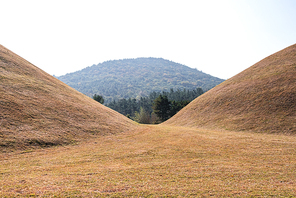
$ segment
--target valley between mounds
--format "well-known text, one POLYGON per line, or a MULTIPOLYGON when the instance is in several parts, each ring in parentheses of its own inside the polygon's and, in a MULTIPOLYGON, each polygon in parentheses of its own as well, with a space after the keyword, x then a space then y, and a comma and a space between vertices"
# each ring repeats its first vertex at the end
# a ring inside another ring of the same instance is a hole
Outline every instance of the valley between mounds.
POLYGON ((140 125, 138 129, 129 132, 97 137, 79 144, 32 150, 18 151, 11 153, 1 153, 0 174, 0 197, 31 196, 46 197, 50 196, 65 197, 125 197, 129 196, 136 197, 158 197, 163 196, 174 197, 178 196, 185 197, 203 197, 216 196, 222 197, 237 196, 241 197, 248 196, 272 196, 281 197, 296 196, 296 148, 296 137, 279 134, 264 134, 248 132, 237 132, 166 126, 168 125, 140 125))
POLYGON ((296 138, 295 133, 296 125, 296 95, 295 91, 296 73, 296 45, 293 45, 266 58, 239 74, 217 86, 196 99, 169 120, 161 125, 141 125, 85 96, 44 72, 24 59, 0 45, 0 181, 0 197, 108 197, 207 197, 211 196, 222 197, 264 197, 268 196, 283 197, 296 197, 296 138))

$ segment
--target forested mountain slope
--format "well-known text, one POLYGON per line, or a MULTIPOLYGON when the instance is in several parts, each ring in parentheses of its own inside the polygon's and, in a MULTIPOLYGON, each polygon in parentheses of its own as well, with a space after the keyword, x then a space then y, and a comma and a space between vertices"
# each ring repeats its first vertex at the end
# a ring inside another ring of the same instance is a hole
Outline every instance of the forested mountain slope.
POLYGON ((114 99, 129 98, 135 98, 143 96, 148 96, 148 94, 154 91, 161 91, 165 90, 168 91, 172 88, 175 90, 182 89, 180 90, 187 89, 192 90, 201 87, 204 91, 208 90, 224 81, 225 80, 220 79, 183 65, 167 60, 160 58, 139 58, 135 59, 128 59, 108 61, 83 69, 83 70, 68 74, 57 78, 79 91, 89 96, 93 96, 95 94, 103 95, 107 103, 114 99))
POLYGON ((291 133, 296 133, 296 44, 295 44, 272 55, 262 60, 251 67, 219 85, 196 99, 165 123, 168 124, 197 127, 203 127, 218 128, 234 130, 242 130, 262 132, 291 133))
POLYGON ((36 145, 45 146, 69 143, 91 135, 111 133, 116 133, 129 130, 136 126, 134 122, 122 115, 102 105, 51 76, 1 45, 0 46, 0 150, 14 148, 21 148, 36 145))

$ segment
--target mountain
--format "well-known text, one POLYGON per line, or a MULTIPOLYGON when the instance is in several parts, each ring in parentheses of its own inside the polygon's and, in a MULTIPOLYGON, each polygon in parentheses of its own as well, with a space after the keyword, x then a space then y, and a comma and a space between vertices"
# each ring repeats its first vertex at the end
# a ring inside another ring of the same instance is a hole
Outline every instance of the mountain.
POLYGON ((220 79, 183 65, 167 60, 160 58, 137 58, 135 59, 128 59, 108 61, 83 69, 83 70, 57 77, 62 81, 77 90, 91 97, 95 94, 103 95, 107 103, 115 99, 128 98, 136 98, 142 96, 146 96, 153 91, 161 91, 165 90, 168 91, 172 88, 175 90, 179 89, 183 90, 184 88, 191 90, 200 87, 204 90, 208 90, 225 80, 220 79))
POLYGON ((43 146, 58 145, 68 143, 97 134, 117 133, 130 130, 136 126, 134 122, 122 115, 100 104, 92 99, 77 91, 41 70, 24 59, 0 45, 0 149, 21 148, 31 146, 43 146))
POLYGON ((244 131, 250 131, 276 133, 296 133, 296 44, 295 44, 272 55, 262 60, 239 74, 224 82, 214 88, 196 99, 164 124, 167 124, 196 127, 205 127, 244 131))

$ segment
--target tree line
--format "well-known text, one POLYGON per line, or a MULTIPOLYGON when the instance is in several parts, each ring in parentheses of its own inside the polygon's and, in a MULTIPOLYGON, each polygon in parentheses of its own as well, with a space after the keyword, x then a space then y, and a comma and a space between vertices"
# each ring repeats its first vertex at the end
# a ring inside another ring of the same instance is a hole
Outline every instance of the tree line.
MULTIPOLYGON (((186 89, 174 91, 172 88, 170 91, 154 92, 156 91, 151 92, 148 97, 141 97, 138 99, 133 98, 125 99, 114 100, 106 105, 108 107, 134 120, 138 122, 147 124, 152 123, 159 123, 164 121, 168 119, 174 115, 193 100, 204 93, 201 88, 197 88, 193 90, 186 90, 186 89)), ((103 97, 98 95, 94 95, 93 98, 99 102, 104 102, 103 97)))

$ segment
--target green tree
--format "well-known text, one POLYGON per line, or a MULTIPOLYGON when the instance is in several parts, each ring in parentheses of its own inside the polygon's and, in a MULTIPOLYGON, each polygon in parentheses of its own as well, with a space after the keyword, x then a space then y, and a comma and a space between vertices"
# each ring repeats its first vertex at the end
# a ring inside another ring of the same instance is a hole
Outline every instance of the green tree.
POLYGON ((95 94, 93 97, 93 99, 102 104, 104 104, 104 100, 103 96, 95 94))
POLYGON ((161 121, 163 121, 167 120, 170 116, 171 103, 168 99, 166 95, 159 95, 159 97, 158 97, 154 100, 153 107, 152 107, 155 114, 159 117, 161 121))

